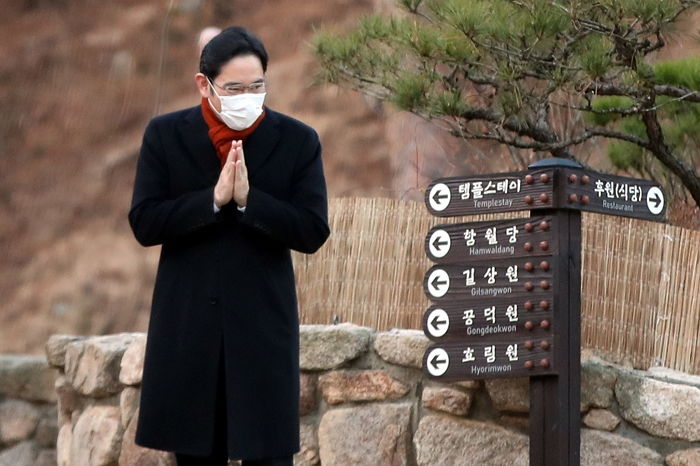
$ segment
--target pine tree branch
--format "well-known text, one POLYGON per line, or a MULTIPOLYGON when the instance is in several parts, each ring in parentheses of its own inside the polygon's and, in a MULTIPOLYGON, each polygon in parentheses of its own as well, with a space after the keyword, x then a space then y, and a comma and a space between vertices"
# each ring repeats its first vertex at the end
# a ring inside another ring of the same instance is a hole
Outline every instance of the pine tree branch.
POLYGON ((515 137, 509 137, 502 133, 499 128, 495 128, 498 134, 488 133, 480 133, 482 134, 461 130, 453 129, 447 130, 451 135, 465 139, 472 140, 483 140, 494 141, 507 146, 522 149, 528 149, 540 152, 549 152, 551 147, 550 145, 544 144, 529 140, 525 140, 515 137))
MULTIPOLYGON (((514 138, 508 138, 502 134, 498 135, 487 133, 480 134, 455 132, 457 136, 463 137, 468 134, 468 139, 483 139, 494 140, 506 144, 511 144, 515 147, 549 152, 556 156, 575 159, 569 148, 572 144, 568 141, 562 143, 557 136, 548 126, 546 122, 535 125, 518 119, 514 117, 506 117, 495 111, 483 108, 472 108, 459 115, 465 122, 474 121, 484 121, 493 125, 497 129, 501 128, 518 135, 514 138), (526 137, 532 141, 519 140, 517 136, 526 137)), ((466 124, 460 124, 460 130, 465 131, 466 124)))
MULTIPOLYGON (((555 153, 584 143, 593 138, 600 137, 625 141, 636 145, 648 150, 652 150, 649 142, 641 138, 629 134, 616 131, 601 127, 586 127, 584 132, 578 136, 561 141, 549 142, 542 142, 534 140, 526 140, 516 137, 509 137, 499 131, 500 127, 493 128, 499 134, 494 134, 490 132, 478 133, 469 132, 464 126, 460 125, 459 129, 452 128, 448 131, 454 136, 461 137, 467 139, 490 140, 522 149, 530 149, 535 151, 555 153)), ((503 128, 507 129, 504 124, 503 128)))
MULTIPOLYGON (((597 81, 589 84, 583 90, 583 92, 596 95, 605 96, 617 96, 642 97, 644 94, 641 89, 631 86, 625 86, 597 81)), ((700 92, 679 86, 665 85, 653 85, 654 94, 663 96, 672 97, 688 102, 696 103, 700 103, 700 92)))
POLYGON ((616 115, 625 116, 638 115, 644 113, 644 112, 655 111, 672 103, 683 101, 693 95, 694 92, 657 104, 652 107, 645 107, 638 101, 628 107, 613 107, 601 109, 592 108, 592 101, 588 100, 588 105, 584 106, 580 106, 563 103, 552 102, 553 105, 577 111, 586 112, 599 115, 616 115))
MULTIPOLYGON (((643 149, 642 159, 655 160, 679 178, 700 206, 700 180, 692 165, 681 159, 665 141, 657 113, 662 107, 679 102, 687 103, 685 107, 672 105, 672 110, 695 111, 691 104, 700 102, 700 91, 682 86, 654 83, 652 69, 643 58, 666 47, 666 25, 678 22, 681 14, 700 4, 700 0, 677 0, 645 15, 636 15, 634 8, 600 1, 574 8, 567 0, 544 0, 554 14, 568 16, 566 25, 549 36, 509 18, 486 19, 492 27, 474 28, 471 23, 480 19, 481 12, 441 11, 435 7, 417 9, 422 0, 403 0, 417 20, 406 32, 430 22, 432 28, 449 27, 461 32, 462 50, 423 57, 420 47, 407 48, 401 40, 370 36, 371 43, 360 43, 358 60, 339 53, 331 77, 343 85, 384 100, 394 100, 413 113, 429 120, 442 121, 441 128, 460 138, 493 141, 508 146, 513 158, 519 149, 543 152, 574 159, 571 150, 596 138, 623 141, 643 149), (640 136, 604 125, 584 125, 579 119, 585 112, 594 115, 625 117, 638 115, 647 133, 640 136), (396 67, 387 60, 373 60, 375 43, 393 49, 401 57, 396 67), (559 108, 575 113, 575 131, 562 126, 552 116, 559 108), (601 102, 616 107, 598 108, 597 96, 626 97, 620 102, 601 102), (643 82, 636 84, 627 80, 625 74, 637 71, 643 82), (605 77, 586 82, 589 73, 605 77), (404 75, 415 76, 415 82, 404 81, 404 75), (468 109, 454 117, 455 107, 468 109), (363 46, 369 50, 367 61, 362 56, 363 46)), ((508 0, 525 17, 536 14, 531 0, 508 0)))
POLYGON ((638 114, 645 110, 635 104, 630 107, 613 107, 602 109, 593 108, 590 104, 586 106, 580 106, 563 103, 552 102, 552 105, 572 110, 586 112, 599 115, 612 115, 629 116, 638 114))
POLYGON ((665 142, 663 131, 659 122, 656 111, 649 111, 642 114, 642 120, 645 126, 647 134, 649 138, 649 151, 653 153, 659 161, 680 179, 695 201, 700 207, 700 178, 692 166, 689 165, 674 154, 665 142))
POLYGON ((654 91, 657 95, 661 95, 670 97, 674 97, 679 100, 683 100, 689 102, 693 102, 700 103, 700 92, 696 91, 686 88, 677 86, 663 85, 654 85, 654 91))
POLYGON ((649 149, 649 142, 643 139, 633 135, 608 129, 608 128, 596 126, 598 127, 586 127, 583 135, 577 138, 570 140, 573 144, 579 144, 594 137, 602 137, 624 141, 631 143, 646 149, 649 149))

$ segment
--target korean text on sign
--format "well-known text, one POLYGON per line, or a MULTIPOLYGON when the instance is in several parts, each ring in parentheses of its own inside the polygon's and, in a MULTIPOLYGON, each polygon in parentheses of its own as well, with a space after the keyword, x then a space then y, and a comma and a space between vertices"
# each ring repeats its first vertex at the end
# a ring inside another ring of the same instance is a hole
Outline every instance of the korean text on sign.
POLYGON ((643 191, 641 186, 630 184, 610 181, 596 180, 595 185, 595 191, 598 197, 605 197, 608 199, 623 199, 627 201, 638 202, 642 201, 643 197, 643 191))
POLYGON ((520 192, 521 186, 521 181, 518 179, 504 179, 502 180, 476 181, 463 183, 458 186, 458 190, 462 200, 475 199, 480 199, 487 195, 506 194, 510 192, 520 192))

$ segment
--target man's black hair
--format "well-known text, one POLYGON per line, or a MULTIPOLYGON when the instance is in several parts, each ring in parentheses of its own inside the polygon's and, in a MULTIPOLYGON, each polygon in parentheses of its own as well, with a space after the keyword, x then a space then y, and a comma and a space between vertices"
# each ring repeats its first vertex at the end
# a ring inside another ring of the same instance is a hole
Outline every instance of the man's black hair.
POLYGON ((262 42, 259 38, 245 28, 237 26, 233 26, 225 29, 208 42, 203 48, 200 59, 200 72, 211 79, 215 79, 219 74, 223 65, 233 58, 238 56, 253 55, 259 57, 264 73, 267 69, 268 55, 262 42))

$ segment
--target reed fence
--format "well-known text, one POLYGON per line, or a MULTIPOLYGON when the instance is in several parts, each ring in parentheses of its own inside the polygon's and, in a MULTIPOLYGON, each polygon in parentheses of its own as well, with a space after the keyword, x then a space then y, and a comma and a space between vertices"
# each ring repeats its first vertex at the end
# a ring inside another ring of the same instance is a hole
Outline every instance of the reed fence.
MULTIPOLYGON (((582 232, 582 346, 643 368, 659 365, 694 374, 700 373, 700 232, 663 224, 618 217, 584 213, 582 232)), ((486 215, 446 219, 431 217, 422 203, 378 198, 340 198, 331 200, 329 221, 332 233, 326 245, 315 255, 294 254, 301 323, 351 322, 382 330, 394 327, 421 329, 422 315, 430 304, 422 289, 423 276, 431 265, 423 249, 425 236, 432 225, 528 216, 527 212, 486 215)))

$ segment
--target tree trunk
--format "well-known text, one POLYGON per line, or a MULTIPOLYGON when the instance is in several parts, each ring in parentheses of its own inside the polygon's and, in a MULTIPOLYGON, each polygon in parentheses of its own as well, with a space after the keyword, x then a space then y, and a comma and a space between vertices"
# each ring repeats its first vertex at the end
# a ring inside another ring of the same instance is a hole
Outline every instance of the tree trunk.
POLYGON ((672 152, 665 143, 662 130, 657 117, 656 111, 652 110, 642 113, 642 119, 645 125, 648 138, 649 138, 649 149, 664 166, 680 179, 695 201, 696 205, 700 207, 700 178, 695 172, 694 168, 681 160, 676 156, 672 152))

